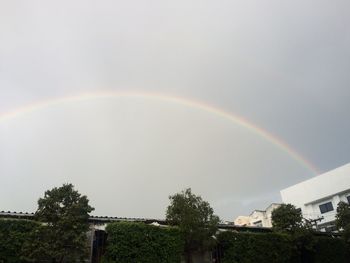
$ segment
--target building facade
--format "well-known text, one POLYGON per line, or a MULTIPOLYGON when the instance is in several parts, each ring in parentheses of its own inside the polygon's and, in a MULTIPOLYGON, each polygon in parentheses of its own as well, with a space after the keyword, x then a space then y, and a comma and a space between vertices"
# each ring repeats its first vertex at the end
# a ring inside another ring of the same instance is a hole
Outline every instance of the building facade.
POLYGON ((350 203, 350 163, 320 175, 318 175, 313 178, 284 189, 280 192, 283 202, 292 204, 301 209, 304 218, 311 221, 321 231, 335 231, 335 218, 337 206, 340 201, 350 203))
POLYGON ((268 206, 265 210, 255 210, 248 216, 239 216, 234 220, 234 224, 238 226, 245 226, 262 227, 266 227, 268 228, 272 227, 272 219, 271 221, 272 215, 272 211, 280 206, 280 204, 278 203, 272 203, 272 204, 268 206))

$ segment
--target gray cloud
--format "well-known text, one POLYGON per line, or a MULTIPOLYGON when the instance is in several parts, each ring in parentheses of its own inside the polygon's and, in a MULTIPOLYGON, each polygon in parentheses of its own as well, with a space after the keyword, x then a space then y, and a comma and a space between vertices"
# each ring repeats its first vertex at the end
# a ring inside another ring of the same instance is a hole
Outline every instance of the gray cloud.
MULTIPOLYGON (((171 94, 205 101, 241 115, 283 139, 324 171, 348 162, 350 153, 348 112, 350 53, 348 1, 250 1, 79 1, 22 1, 0 2, 0 113, 37 101, 95 91, 135 91, 171 94)), ((163 105, 134 105, 134 101, 127 101, 121 106, 116 102, 100 106, 93 102, 74 107, 67 105, 0 124, 0 172, 6 186, 0 206, 26 210, 33 208, 32 201, 48 187, 66 180, 73 181, 92 196, 101 213, 114 213, 129 215, 162 215, 168 194, 189 185, 216 204, 218 212, 227 218, 267 204, 241 201, 256 200, 256 196, 266 196, 273 201, 280 188, 312 175, 280 151, 244 130, 199 113, 184 113, 176 107, 170 109, 163 105), (112 207, 101 201, 112 197, 127 203, 131 209, 112 207), (15 186, 24 193, 17 200, 5 198, 15 186), (139 207, 138 196, 150 201, 151 208, 139 207), (137 188, 132 198, 125 188, 132 185, 137 188), (107 179, 114 179, 116 186, 102 184, 107 179), (104 180, 99 181, 96 177, 102 170, 104 180), (170 153, 168 158, 160 153, 165 150, 170 153), (120 151, 120 145, 131 152, 120 151), (133 111, 139 113, 131 119, 133 111), (141 164, 135 167, 134 159, 141 164), (122 157, 123 163, 115 162, 122 157), (168 180, 161 177, 166 173, 168 180), (275 179, 266 181, 267 176, 275 179)))

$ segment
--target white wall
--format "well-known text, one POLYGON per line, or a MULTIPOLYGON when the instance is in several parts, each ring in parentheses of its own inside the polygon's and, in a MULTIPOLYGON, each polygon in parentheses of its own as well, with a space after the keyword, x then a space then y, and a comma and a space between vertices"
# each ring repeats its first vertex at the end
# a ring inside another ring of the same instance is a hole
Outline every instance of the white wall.
POLYGON ((336 212, 337 205, 341 200, 347 202, 346 197, 350 195, 350 164, 348 164, 338 168, 292 186, 282 190, 281 193, 282 199, 284 203, 290 203, 301 209, 304 217, 306 218, 313 219, 323 216, 324 220, 320 224, 334 220, 336 212), (327 202, 332 202, 334 210, 323 214, 321 214, 319 206, 320 205, 327 202))
POLYGON ((248 216, 241 216, 237 217, 234 221, 235 225, 258 226, 263 227, 272 227, 272 220, 271 222, 272 211, 280 206, 281 205, 277 203, 273 203, 264 210, 255 210, 248 216), (262 221, 260 223, 256 223, 260 221, 262 221))

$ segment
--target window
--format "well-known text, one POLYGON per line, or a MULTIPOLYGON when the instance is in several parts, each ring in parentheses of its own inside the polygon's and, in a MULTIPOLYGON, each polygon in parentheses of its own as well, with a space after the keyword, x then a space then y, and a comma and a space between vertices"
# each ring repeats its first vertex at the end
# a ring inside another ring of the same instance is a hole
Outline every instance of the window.
POLYGON ((350 195, 348 196, 347 197, 348 202, 350 205, 350 195))
POLYGON ((263 225, 262 226, 262 221, 260 220, 253 222, 254 226, 258 227, 262 227, 263 225))
POLYGON ((321 205, 319 205, 320 211, 322 214, 327 212, 332 211, 334 210, 333 206, 331 202, 326 203, 321 205))

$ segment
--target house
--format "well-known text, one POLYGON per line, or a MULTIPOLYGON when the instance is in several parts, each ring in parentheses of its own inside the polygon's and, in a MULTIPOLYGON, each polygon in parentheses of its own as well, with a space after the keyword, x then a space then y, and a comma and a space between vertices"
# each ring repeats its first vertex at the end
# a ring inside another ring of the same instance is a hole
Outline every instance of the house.
POLYGON ((301 209, 303 217, 311 222, 313 222, 318 230, 323 231, 332 231, 336 230, 335 225, 336 208, 339 202, 342 201, 350 203, 350 163, 320 175, 318 175, 310 179, 289 187, 280 191, 283 202, 292 204, 301 209))
POLYGON ((271 228, 272 226, 272 221, 271 219, 272 215, 272 211, 280 206, 280 204, 278 203, 272 203, 272 204, 268 206, 265 210, 255 210, 248 216, 238 216, 234 221, 235 225, 240 226, 247 226, 264 227, 271 228))

